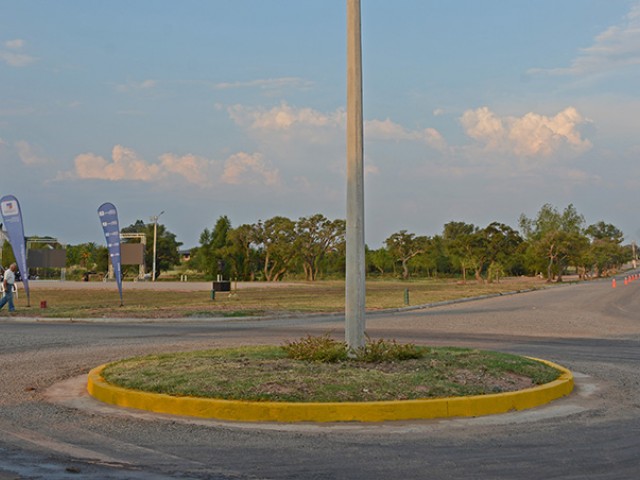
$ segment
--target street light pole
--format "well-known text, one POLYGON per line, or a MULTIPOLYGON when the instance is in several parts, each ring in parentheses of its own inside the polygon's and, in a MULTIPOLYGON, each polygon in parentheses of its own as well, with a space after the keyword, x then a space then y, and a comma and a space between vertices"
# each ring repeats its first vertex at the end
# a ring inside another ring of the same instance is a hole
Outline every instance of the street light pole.
POLYGON ((153 247, 152 270, 152 281, 155 282, 156 280, 156 257, 157 235, 157 225, 158 219, 165 211, 161 211, 158 215, 152 216, 151 219, 154 223, 154 232, 153 247))
POLYGON ((365 252, 364 229, 364 177, 362 79, 361 26, 360 0, 347 0, 347 167, 347 213, 346 236, 346 265, 345 340, 351 353, 365 345, 365 252))

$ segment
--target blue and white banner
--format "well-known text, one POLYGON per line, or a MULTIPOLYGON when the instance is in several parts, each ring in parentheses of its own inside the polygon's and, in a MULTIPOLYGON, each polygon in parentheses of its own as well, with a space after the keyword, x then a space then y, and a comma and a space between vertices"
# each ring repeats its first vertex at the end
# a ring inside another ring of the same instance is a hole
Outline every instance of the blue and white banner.
POLYGON ((121 263, 121 245, 120 232, 117 211, 116 207, 111 203, 104 203, 98 209, 99 220, 100 220, 106 240, 109 256, 113 269, 116 282, 118 287, 121 303, 123 304, 122 284, 121 263))
POLYGON ((23 223, 21 211, 19 203, 16 197, 12 195, 5 195, 0 200, 0 209, 9 241, 10 242, 27 296, 27 305, 30 306, 30 302, 29 281, 28 283, 29 274, 26 261, 27 257, 23 223))

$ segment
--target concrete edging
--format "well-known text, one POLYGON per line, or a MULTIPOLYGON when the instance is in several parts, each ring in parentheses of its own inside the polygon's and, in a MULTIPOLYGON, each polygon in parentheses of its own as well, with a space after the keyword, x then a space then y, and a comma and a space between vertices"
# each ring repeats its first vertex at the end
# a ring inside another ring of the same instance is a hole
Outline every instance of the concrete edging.
POLYGON ((570 371, 554 363, 533 358, 562 372, 560 377, 552 382, 520 391, 486 395, 415 400, 365 402, 319 403, 258 402, 173 396, 126 389, 107 383, 100 374, 107 365, 102 365, 91 370, 88 376, 87 391, 96 399, 109 404, 161 413, 224 420, 247 422, 370 422, 480 416, 527 409, 543 405, 571 393, 574 387, 573 376, 570 371))

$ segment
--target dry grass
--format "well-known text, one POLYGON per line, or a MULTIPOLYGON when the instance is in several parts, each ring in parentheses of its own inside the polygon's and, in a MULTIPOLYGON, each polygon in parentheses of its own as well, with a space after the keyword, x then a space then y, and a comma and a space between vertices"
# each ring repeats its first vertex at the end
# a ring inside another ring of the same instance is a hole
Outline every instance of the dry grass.
MULTIPOLYGON (((16 303, 19 315, 60 318, 125 318, 161 318, 227 316, 244 316, 292 313, 321 313, 340 312, 344 310, 344 281, 320 281, 276 288, 255 287, 243 288, 231 294, 216 291, 216 300, 211 300, 210 291, 177 291, 181 288, 176 283, 176 291, 163 291, 136 289, 128 290, 126 282, 124 289, 124 304, 121 308, 115 284, 106 284, 104 289, 83 289, 81 284, 75 284, 73 289, 51 288, 33 282, 31 286, 31 307, 27 308, 23 291, 16 303), (47 308, 39 308, 42 301, 47 301, 47 308)), ((367 286, 367 310, 376 310, 401 307, 405 306, 405 289, 409 289, 410 305, 425 304, 447 300, 543 287, 544 283, 536 278, 513 278, 490 284, 470 282, 464 285, 452 280, 386 281, 368 281, 367 286)), ((0 315, 6 315, 5 309, 0 315)))

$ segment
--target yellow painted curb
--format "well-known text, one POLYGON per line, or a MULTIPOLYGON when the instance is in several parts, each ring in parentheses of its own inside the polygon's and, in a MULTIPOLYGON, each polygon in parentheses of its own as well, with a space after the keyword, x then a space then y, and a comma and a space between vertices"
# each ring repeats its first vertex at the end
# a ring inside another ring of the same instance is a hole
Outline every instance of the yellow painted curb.
POLYGON ((107 365, 97 367, 89 372, 87 390, 94 398, 110 404, 161 413, 246 422, 374 422, 398 420, 427 419, 450 417, 491 415, 536 407, 567 395, 573 390, 574 382, 570 371, 554 363, 534 358, 562 372, 559 378, 552 382, 520 391, 475 396, 393 401, 322 403, 269 402, 242 401, 173 396, 126 389, 107 383, 100 374, 107 365))

